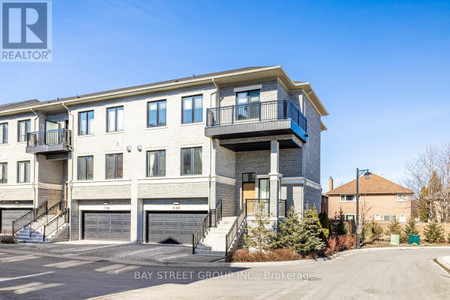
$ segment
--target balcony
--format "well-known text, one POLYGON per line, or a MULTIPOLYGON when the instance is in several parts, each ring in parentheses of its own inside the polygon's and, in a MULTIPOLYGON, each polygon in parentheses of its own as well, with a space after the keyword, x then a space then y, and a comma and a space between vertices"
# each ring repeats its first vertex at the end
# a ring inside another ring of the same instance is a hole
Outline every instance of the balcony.
POLYGON ((66 153, 70 151, 71 143, 71 131, 63 128, 64 129, 59 129, 43 131, 32 132, 27 134, 27 142, 26 153, 43 154, 57 154, 66 153))
MULTIPOLYGON (((298 107, 290 100, 277 100, 273 101, 258 102, 247 104, 228 106, 207 109, 207 122, 205 132, 205 136, 216 138, 220 140, 264 137, 278 135, 294 135, 303 143, 307 142, 307 120, 298 107)), ((221 142, 221 146, 227 144, 226 142, 221 142)), ((231 145, 227 148, 233 149, 235 147, 231 145)), ((289 147, 289 145, 284 146, 289 147)))

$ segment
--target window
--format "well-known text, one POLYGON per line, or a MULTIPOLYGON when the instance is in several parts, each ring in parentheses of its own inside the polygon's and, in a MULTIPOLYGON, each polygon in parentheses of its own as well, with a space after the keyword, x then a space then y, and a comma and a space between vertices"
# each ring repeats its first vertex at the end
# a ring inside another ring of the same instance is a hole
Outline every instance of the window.
POLYGON ((30 181, 30 161, 20 161, 22 162, 18 162, 18 180, 17 178, 18 183, 29 183, 30 181))
POLYGON ((0 124, 0 144, 7 144, 8 142, 8 123, 4 123, 0 124))
POLYGON ((123 154, 110 154, 106 155, 106 179, 116 179, 123 178, 123 154))
POLYGON ((236 106, 237 110, 236 112, 238 120, 253 118, 259 118, 259 114, 260 106, 259 104, 260 100, 260 90, 250 91, 240 92, 236 93, 236 106))
POLYGON ((0 163, 0 184, 6 184, 7 182, 7 163, 0 163))
POLYGON ((401 222, 399 223, 405 223, 406 221, 406 216, 404 215, 400 215, 399 221, 401 222))
POLYGON ((384 215, 384 219, 382 220, 387 221, 392 221, 396 220, 396 215, 384 215))
POLYGON ((243 173, 242 175, 242 179, 243 183, 251 182, 255 182, 256 175, 254 174, 256 173, 243 173))
POLYGON ((162 100, 160 101, 149 102, 148 105, 148 122, 147 127, 152 127, 165 126, 166 124, 166 100, 162 100))
POLYGON ((339 201, 344 202, 349 202, 356 201, 355 198, 356 200, 356 196, 354 195, 341 195, 341 200, 339 201))
POLYGON ((398 202, 406 202, 408 199, 407 195, 403 194, 398 194, 397 199, 398 202))
POLYGON ((152 177, 165 176, 166 174, 166 151, 164 150, 159 150, 157 151, 148 151, 147 154, 147 177, 152 177))
POLYGON ((202 149, 201 147, 197 147, 195 148, 190 148, 182 149, 181 151, 182 175, 195 175, 202 174, 202 149))
POLYGON ((377 221, 381 221, 381 216, 379 215, 375 215, 374 220, 377 221))
POLYGON ((25 142, 27 138, 27 132, 28 134, 31 130, 31 121, 29 120, 18 121, 18 141, 21 142, 25 142))
POLYGON ((354 214, 345 214, 344 216, 344 220, 348 221, 352 221, 356 219, 354 214))
POLYGON ((260 179, 259 182, 259 199, 269 199, 270 197, 270 183, 269 179, 260 179))
POLYGON ((123 106, 117 106, 119 107, 115 107, 107 108, 107 132, 116 132, 123 131, 124 127, 124 116, 123 114, 124 110, 123 106))
POLYGON ((93 180, 93 156, 80 156, 82 157, 78 157, 78 180, 93 180))
POLYGON ((182 120, 183 124, 187 124, 191 123, 202 122, 203 120, 203 98, 202 94, 197 96, 183 97, 182 100, 182 120))
POLYGON ((92 110, 93 111, 80 112, 79 115, 79 135, 92 135, 94 132, 94 111, 92 110))

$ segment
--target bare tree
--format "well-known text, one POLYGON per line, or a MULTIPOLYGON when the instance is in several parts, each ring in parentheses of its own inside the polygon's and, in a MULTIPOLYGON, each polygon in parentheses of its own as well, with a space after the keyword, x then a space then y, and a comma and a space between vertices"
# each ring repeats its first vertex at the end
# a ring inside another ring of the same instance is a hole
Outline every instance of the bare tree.
POLYGON ((450 221, 450 142, 440 147, 428 146, 424 152, 420 154, 415 160, 408 162, 406 166, 407 172, 407 176, 404 181, 406 185, 414 192, 412 209, 415 213, 413 215, 417 216, 418 201, 423 187, 429 188, 429 195, 427 198, 430 217, 437 219, 442 222, 446 222, 450 221))

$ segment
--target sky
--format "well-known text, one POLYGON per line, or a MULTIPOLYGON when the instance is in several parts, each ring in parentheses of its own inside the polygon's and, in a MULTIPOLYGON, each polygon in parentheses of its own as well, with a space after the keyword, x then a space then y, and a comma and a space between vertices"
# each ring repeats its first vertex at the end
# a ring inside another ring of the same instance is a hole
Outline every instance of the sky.
POLYGON ((30 99, 48 100, 188 76, 250 66, 282 65, 292 79, 310 82, 330 115, 322 118, 329 130, 322 132, 321 167, 321 181, 324 191, 328 191, 328 177, 333 176, 335 187, 355 178, 355 168, 367 169, 400 184, 404 180, 406 163, 412 160, 429 145, 437 146, 449 141, 450 113, 450 1, 193 1, 107 1, 85 0, 70 1, 54 0, 52 4, 53 12, 53 61, 49 63, 0 63, 0 104, 30 99))

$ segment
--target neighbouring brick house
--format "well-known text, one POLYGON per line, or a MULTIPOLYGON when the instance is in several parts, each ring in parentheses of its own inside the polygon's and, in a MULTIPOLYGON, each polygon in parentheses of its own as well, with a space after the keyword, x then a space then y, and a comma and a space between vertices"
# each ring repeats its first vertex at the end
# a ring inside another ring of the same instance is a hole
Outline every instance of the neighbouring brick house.
MULTIPOLYGON (((391 221, 395 219, 404 224, 411 215, 411 201, 412 191, 404 187, 375 174, 372 174, 369 179, 362 177, 359 180, 360 202, 360 216, 366 220, 385 221, 391 221)), ((334 189, 333 188, 333 180, 331 177, 329 181, 328 204, 328 216, 333 217, 342 210, 346 220, 354 220, 356 213, 356 180, 354 180, 334 189)))

